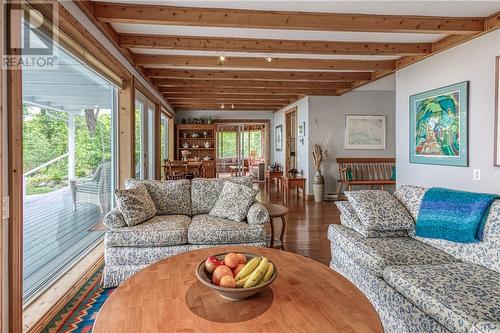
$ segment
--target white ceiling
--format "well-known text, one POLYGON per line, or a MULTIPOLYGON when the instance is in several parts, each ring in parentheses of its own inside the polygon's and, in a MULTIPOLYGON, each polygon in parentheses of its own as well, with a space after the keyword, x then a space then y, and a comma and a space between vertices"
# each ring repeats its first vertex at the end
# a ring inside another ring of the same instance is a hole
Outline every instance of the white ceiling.
POLYGON ((326 0, 320 1, 298 0, 293 1, 285 0, 255 0, 251 1, 235 0, 218 1, 204 0, 200 1, 180 0, 175 1, 165 0, 145 0, 141 1, 125 0, 98 0, 101 2, 113 2, 143 4, 151 4, 177 6, 192 7, 221 8, 264 10, 289 11, 318 12, 353 13, 366 14, 407 15, 444 16, 471 17, 483 17, 488 16, 500 10, 500 3, 498 0, 480 1, 457 1, 453 0, 441 1, 434 1, 424 0, 418 1, 400 0, 372 1, 368 0, 362 1, 346 1, 326 0))

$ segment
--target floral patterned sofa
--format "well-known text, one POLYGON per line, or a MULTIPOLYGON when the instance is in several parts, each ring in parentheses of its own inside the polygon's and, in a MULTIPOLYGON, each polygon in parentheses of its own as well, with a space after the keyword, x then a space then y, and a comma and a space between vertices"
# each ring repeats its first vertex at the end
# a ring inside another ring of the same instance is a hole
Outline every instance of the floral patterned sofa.
MULTIPOLYGON (((389 233, 382 232, 368 233, 359 225, 359 221, 353 208, 349 202, 337 202, 338 207, 341 211, 341 225, 330 225, 328 232, 332 255, 331 268, 343 275, 356 285, 371 301, 378 313, 386 333, 401 333, 410 332, 427 333, 434 332, 487 333, 500 332, 500 200, 496 200, 491 207, 485 227, 483 241, 465 244, 436 239, 422 238, 415 235, 414 225, 408 230, 389 233)), ((426 188, 413 186, 401 186, 393 195, 407 210, 415 222, 426 188)), ((373 206, 376 210, 377 202, 373 206)))
POLYGON ((225 181, 229 181, 252 187, 252 177, 236 177, 220 179, 205 179, 158 181, 139 181, 130 179, 125 182, 125 187, 129 188, 138 183, 143 183, 146 187, 157 210, 156 216, 143 223, 128 227, 119 209, 115 208, 105 216, 104 223, 106 227, 105 244, 105 266, 103 274, 103 287, 110 287, 117 286, 129 277, 146 266, 164 258, 180 253, 201 248, 225 245, 260 246, 266 246, 266 234, 265 223, 269 221, 269 214, 266 208, 257 201, 250 207, 245 221, 239 222, 207 215, 216 203, 222 190, 225 181))

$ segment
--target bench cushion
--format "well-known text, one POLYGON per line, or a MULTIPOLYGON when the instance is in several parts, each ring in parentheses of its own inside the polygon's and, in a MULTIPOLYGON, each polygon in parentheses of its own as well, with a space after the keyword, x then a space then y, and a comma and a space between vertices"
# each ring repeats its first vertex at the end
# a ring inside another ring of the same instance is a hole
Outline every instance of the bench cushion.
POLYGON ((208 179, 196 178, 191 181, 191 193, 192 211, 192 215, 207 214, 212 210, 216 203, 222 190, 225 181, 229 181, 252 188, 253 181, 251 177, 248 176, 244 177, 236 177, 212 179, 208 179))
POLYGON ((459 262, 439 265, 425 265, 389 267, 384 271, 384 280, 413 303, 451 331, 463 333, 469 332, 475 323, 485 321, 489 322, 500 321, 500 274, 477 265, 459 262))
POLYGON ((365 227, 370 230, 388 231, 389 230, 407 230, 413 227, 414 221, 408 212, 400 202, 386 191, 372 190, 360 190, 358 191, 346 191, 345 194, 358 217, 365 227))
POLYGON ((354 230, 365 237, 371 238, 384 237, 402 237, 407 236, 407 231, 403 230, 387 231, 369 230, 362 224, 349 202, 345 201, 337 201, 336 204, 341 212, 341 224, 349 228, 354 230))
POLYGON ((207 214, 203 214, 194 216, 188 230, 188 240, 189 244, 233 244, 244 243, 261 242, 266 240, 265 225, 260 224, 249 224, 245 222, 238 222, 222 218, 214 217, 207 214))
POLYGON ((188 225, 190 224, 191 218, 185 215, 163 215, 156 216, 147 221, 137 225, 129 227, 107 229, 105 241, 107 246, 127 246, 150 247, 158 247, 163 246, 187 244, 188 225))
POLYGON ((157 210, 157 215, 191 215, 191 195, 190 191, 191 187, 190 181, 185 179, 179 180, 158 181, 156 180, 143 180, 127 179, 125 182, 126 189, 132 187, 138 184, 144 184, 146 187, 157 210))
POLYGON ((412 238, 408 237, 374 238, 366 238, 355 231, 340 225, 329 225, 328 236, 329 240, 340 245, 345 252, 357 263, 364 268, 370 271, 376 276, 381 277, 385 268, 389 266, 398 265, 433 264, 439 264, 453 262, 457 260, 444 252, 427 245, 412 238))

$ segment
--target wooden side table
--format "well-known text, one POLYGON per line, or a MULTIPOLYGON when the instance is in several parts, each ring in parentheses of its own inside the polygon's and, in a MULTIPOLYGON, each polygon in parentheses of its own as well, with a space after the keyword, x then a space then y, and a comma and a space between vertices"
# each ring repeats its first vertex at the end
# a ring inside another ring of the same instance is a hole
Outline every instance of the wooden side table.
POLYGON ((281 176, 281 184, 283 195, 283 199, 286 206, 288 202, 288 193, 289 189, 294 188, 296 189, 297 197, 298 197, 300 187, 302 194, 302 198, 305 199, 305 181, 306 179, 302 177, 293 177, 281 176))
POLYGON ((263 204, 269 212, 270 217, 271 235, 269 247, 271 248, 278 247, 285 251, 284 244, 284 240, 283 240, 286 228, 286 215, 288 214, 289 210, 287 207, 279 205, 273 204, 263 204), (275 231, 273 218, 281 218, 281 231, 279 239, 275 239, 275 231))
POLYGON ((267 170, 266 169, 265 174, 266 185, 268 185, 273 181, 271 180, 275 179, 277 180, 278 190, 280 187, 280 178, 283 174, 283 171, 279 171, 267 170))

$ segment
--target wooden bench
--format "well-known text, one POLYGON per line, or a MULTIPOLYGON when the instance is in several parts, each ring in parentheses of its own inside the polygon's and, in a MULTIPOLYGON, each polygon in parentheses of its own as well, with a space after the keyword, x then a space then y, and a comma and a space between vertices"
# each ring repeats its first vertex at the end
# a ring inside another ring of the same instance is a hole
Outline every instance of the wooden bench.
POLYGON ((396 183, 395 179, 391 179, 396 162, 395 158, 337 158, 336 160, 338 164, 339 176, 338 182, 340 183, 340 188, 337 193, 339 198, 345 185, 350 192, 353 186, 372 186, 370 187, 379 186, 383 190, 385 185, 395 185, 396 183))

